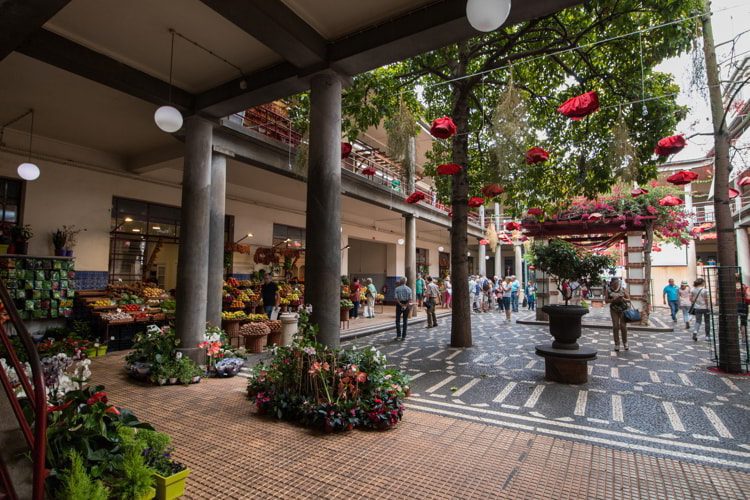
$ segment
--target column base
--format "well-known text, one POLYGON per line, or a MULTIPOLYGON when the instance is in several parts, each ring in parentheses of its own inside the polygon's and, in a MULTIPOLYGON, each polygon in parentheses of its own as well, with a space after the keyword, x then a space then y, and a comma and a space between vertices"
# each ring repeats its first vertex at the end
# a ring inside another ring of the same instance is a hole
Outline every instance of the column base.
POLYGON ((198 364, 201 365, 206 365, 205 354, 205 350, 197 347, 192 348, 179 348, 175 351, 182 353, 182 355, 190 358, 198 364))
POLYGON ((597 351, 587 347, 582 347, 578 350, 568 351, 553 348, 551 344, 536 346, 536 354, 545 358, 545 379, 554 382, 570 384, 582 384, 588 382, 588 362, 596 359, 597 351))

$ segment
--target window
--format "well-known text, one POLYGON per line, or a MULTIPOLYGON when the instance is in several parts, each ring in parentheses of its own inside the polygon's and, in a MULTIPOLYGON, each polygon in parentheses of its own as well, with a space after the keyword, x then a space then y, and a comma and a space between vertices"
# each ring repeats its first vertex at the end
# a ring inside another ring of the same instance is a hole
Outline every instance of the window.
POLYGON ((424 276, 428 275, 430 271, 429 270, 430 263, 429 262, 429 253, 428 249, 418 248, 416 250, 416 259, 417 271, 424 276))
POLYGON ((291 246, 303 249, 305 248, 305 236, 306 238, 305 228, 302 228, 280 224, 273 224, 273 247, 285 243, 289 243, 291 246), (296 245, 295 242, 299 242, 299 246, 296 245))
POLYGON ((21 211, 24 185, 23 181, 0 177, 0 221, 3 225, 8 224, 14 225, 21 223, 21 211))

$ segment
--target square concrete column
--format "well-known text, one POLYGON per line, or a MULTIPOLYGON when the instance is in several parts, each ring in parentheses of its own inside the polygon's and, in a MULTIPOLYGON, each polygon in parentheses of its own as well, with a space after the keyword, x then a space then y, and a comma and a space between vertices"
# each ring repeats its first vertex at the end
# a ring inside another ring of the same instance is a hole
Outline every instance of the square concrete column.
MULTIPOLYGON (((412 291, 412 299, 413 303, 410 315, 415 316, 417 311, 416 292, 416 277, 417 273, 416 254, 416 243, 417 239, 416 228, 416 217, 412 214, 404 214, 405 224, 404 246, 405 256, 404 262, 405 266, 404 274, 407 279, 407 284, 412 291)), ((405 177, 405 188, 408 193, 414 192, 415 188, 416 148, 416 142, 414 136, 408 141, 406 154, 404 159, 405 177)))
MULTIPOLYGON (((501 244, 499 241, 495 249, 494 266, 494 276, 502 277, 503 272, 502 261, 502 257, 501 244)), ((500 217, 501 213, 500 204, 496 202, 494 205, 494 210, 495 220, 494 222, 496 231, 499 235, 501 228, 500 217)))
POLYGON ((341 249, 341 79, 335 74, 327 72, 312 76, 310 97, 309 162, 307 188, 305 301, 312 305, 312 321, 319 326, 318 340, 327 346, 336 347, 340 344, 339 317, 341 249))
POLYGON ((221 326, 221 321, 225 244, 225 214, 226 192, 226 167, 227 161, 226 156, 213 152, 211 166, 211 180, 209 218, 209 247, 208 270, 207 308, 206 322, 213 326, 221 326))
POLYGON ((626 268, 627 276, 626 280, 628 292, 631 298, 631 302, 634 308, 641 310, 644 317, 648 316, 644 310, 646 295, 645 260, 643 242, 643 234, 640 232, 629 232, 627 235, 627 255, 626 268))
POLYGON ((523 281, 523 251, 521 243, 514 243, 514 272, 519 281, 523 281))
MULTIPOLYGON (((486 266, 487 262, 486 257, 486 245, 482 245, 480 242, 478 250, 478 266, 479 274, 483 276, 487 276, 487 271, 486 266)), ((479 222, 480 226, 484 231, 485 225, 485 210, 484 206, 479 206, 479 222)))
POLYGON ((179 255, 178 260, 176 326, 178 336, 181 342, 179 349, 197 361, 201 356, 201 351, 196 346, 202 340, 206 324, 208 267, 209 245, 209 212, 211 188, 212 124, 201 118, 194 116, 186 119, 185 155, 183 173, 179 255))

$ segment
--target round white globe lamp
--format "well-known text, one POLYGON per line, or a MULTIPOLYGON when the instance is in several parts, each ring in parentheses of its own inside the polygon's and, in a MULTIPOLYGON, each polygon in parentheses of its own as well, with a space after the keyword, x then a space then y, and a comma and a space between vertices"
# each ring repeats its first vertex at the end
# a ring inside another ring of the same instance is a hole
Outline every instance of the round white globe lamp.
POLYGON ((444 247, 443 246, 439 246, 438 249, 439 252, 443 252, 444 251, 444 247))
POLYGON ((37 179, 40 175, 40 169, 36 164, 28 162, 24 162, 18 166, 17 171, 18 175, 23 179, 28 181, 32 181, 37 179))
POLYGON ((159 129, 168 133, 173 133, 179 130, 182 126, 183 122, 183 118, 180 112, 175 108, 171 106, 162 106, 155 111, 154 120, 159 129))
POLYGON ((509 15, 511 7, 511 0, 468 0, 466 10, 467 18, 472 27, 481 32, 490 32, 499 28, 507 19, 509 15))
POLYGON ((404 245, 405 241, 403 238, 399 238, 397 241, 398 244, 400 245, 404 245))

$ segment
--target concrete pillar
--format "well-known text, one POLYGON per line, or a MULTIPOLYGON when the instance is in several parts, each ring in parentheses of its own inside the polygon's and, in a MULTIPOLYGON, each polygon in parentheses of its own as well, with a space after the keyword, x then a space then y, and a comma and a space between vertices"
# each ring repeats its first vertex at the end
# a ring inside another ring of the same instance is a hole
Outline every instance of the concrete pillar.
MULTIPOLYGON (((494 276, 502 277, 503 273, 502 254, 501 247, 502 245, 499 241, 495 249, 494 264, 494 276)), ((501 212, 500 208, 500 204, 496 202, 494 205, 495 225, 495 230, 499 234, 502 229, 500 219, 501 212)))
POLYGON ((405 223, 405 242, 404 246, 405 258, 405 275, 407 279, 407 285, 412 289, 412 300, 415 304, 412 309, 412 314, 416 313, 416 276, 417 272, 416 255, 416 220, 413 215, 407 214, 404 215, 405 223))
MULTIPOLYGON (((486 261, 486 245, 482 245, 480 242, 478 252, 478 266, 479 274, 483 276, 487 276, 486 261)), ((479 206, 479 223, 480 227, 485 228, 485 211, 484 206, 479 206)))
POLYGON ((337 75, 327 72, 314 75, 311 80, 307 197, 306 230, 306 262, 305 291, 306 299, 312 306, 312 322, 319 326, 318 340, 329 347, 336 347, 340 344, 339 317, 341 250, 341 94, 342 83, 337 75))
POLYGON ((737 227, 735 231, 737 242, 737 247, 738 265, 741 269, 742 281, 743 284, 750 284, 750 241, 749 241, 747 229, 743 227, 737 227))
POLYGON ((183 171, 180 236, 176 298, 177 303, 176 320, 176 328, 180 341, 180 351, 200 362, 202 351, 197 348, 197 344, 203 339, 207 314, 207 300, 209 245, 209 214, 211 187, 212 124, 197 116, 186 118, 185 154, 183 171))
MULTIPOLYGON (((692 287, 693 280, 695 280, 697 276, 697 268, 696 245, 695 241, 690 241, 686 248, 687 276, 688 280, 692 287)), ((693 206, 692 185, 689 183, 684 186, 685 211, 691 216, 689 220, 693 220, 694 211, 693 206)), ((692 221, 687 229, 692 229, 692 221)))
POLYGON ((645 259, 643 243, 643 233, 639 232, 628 232, 627 237, 626 284, 631 298, 631 302, 637 310, 645 311, 646 291, 645 266, 645 259))
POLYGON ((207 309, 206 322, 213 326, 221 326, 221 321, 225 244, 225 213, 226 191, 226 167, 227 161, 224 155, 213 152, 211 164, 211 180, 209 218, 209 247, 207 301, 207 309))
POLYGON ((514 243, 514 272, 515 276, 519 279, 519 281, 523 279, 523 259, 522 244, 518 243, 514 243))

